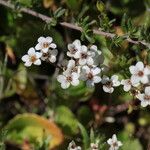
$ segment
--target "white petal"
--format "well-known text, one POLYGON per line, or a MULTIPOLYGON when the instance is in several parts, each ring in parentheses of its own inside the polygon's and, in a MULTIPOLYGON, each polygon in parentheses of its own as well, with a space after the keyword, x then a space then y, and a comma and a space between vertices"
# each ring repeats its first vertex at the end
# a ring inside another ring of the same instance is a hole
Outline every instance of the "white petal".
POLYGON ((144 65, 143 62, 139 61, 141 62, 137 62, 136 66, 138 69, 139 70, 143 70, 144 69, 144 65))
POLYGON ((68 82, 63 82, 62 81, 61 86, 63 89, 67 89, 70 85, 70 83, 68 82))
POLYGON ((142 107, 146 107, 148 104, 148 102, 146 101, 141 101, 141 105, 142 107))
POLYGON ((118 76, 117 75, 113 75, 111 78, 112 81, 118 81, 118 76))
POLYGON ((28 55, 24 55, 22 58, 23 63, 24 62, 29 61, 29 56, 28 55))
POLYGON ((97 76, 94 76, 93 79, 94 83, 99 83, 101 81, 101 77, 97 76))
POLYGON ((39 43, 43 43, 45 41, 45 37, 39 37, 38 40, 39 43))
POLYGON ((80 51, 78 51, 73 55, 75 59, 81 58, 80 57, 80 51))
POLYGON ((96 51, 97 51, 97 46, 95 45, 93 45, 89 48, 96 51))
POLYGON ((144 69, 144 74, 146 75, 150 75, 150 67, 148 66, 147 65, 144 69))
POLYGON ((24 64, 26 67, 30 67, 32 64, 32 62, 28 61, 24 64))
POLYGON ((85 65, 87 61, 85 60, 87 59, 79 59, 79 64, 81 65, 85 65))
POLYGON ((54 49, 58 46, 55 45, 57 44, 51 43, 49 47, 54 49))
POLYGON ((66 80, 66 77, 63 75, 58 75, 57 80, 57 81, 61 83, 62 82, 66 80))
POLYGON ((58 52, 58 50, 56 49, 52 50, 50 50, 50 54, 52 55, 57 56, 58 52))
POLYGON ((123 145, 122 142, 118 141, 118 145, 119 147, 123 145))
POLYGON ((49 61, 53 63, 56 62, 56 56, 51 56, 49 59, 49 61))
POLYGON ((38 52, 36 52, 36 58, 41 58, 42 57, 42 53, 38 52))
POLYGON ((35 53, 36 53, 34 48, 33 47, 28 50, 28 55, 31 56, 35 55, 35 53))
POLYGON ((87 47, 84 45, 81 46, 81 51, 83 52, 87 52, 87 47))
POLYGON ((94 86, 94 82, 91 80, 87 80, 86 83, 87 87, 93 87, 94 86))
POLYGON ((143 76, 141 79, 141 83, 145 84, 149 82, 148 76, 143 76))
POLYGON ((137 97, 140 101, 143 101, 144 99, 145 94, 138 94, 137 97))
POLYGON ((94 63, 94 59, 93 61, 92 57, 88 57, 87 60, 87 64, 89 65, 93 65, 94 63))
POLYGON ((76 39, 78 40, 76 40, 72 43, 74 44, 76 48, 80 48, 81 44, 80 40, 76 39))
POLYGON ((113 87, 108 88, 107 86, 103 85, 103 90, 108 93, 113 93, 114 89, 113 87))
POLYGON ((129 67, 130 73, 132 74, 136 74, 137 72, 137 71, 136 67, 132 65, 132 66, 129 67))
POLYGON ((41 65, 41 61, 42 60, 38 59, 33 63, 36 65, 41 65))
POLYGON ((116 134, 113 134, 112 139, 113 141, 117 141, 117 139, 116 134))
POLYGON ((132 84, 136 84, 140 82, 141 78, 140 77, 136 75, 132 75, 131 78, 131 82, 132 84))
POLYGON ((71 68, 71 69, 75 67, 75 61, 71 59, 72 60, 69 60, 67 67, 67 68, 71 68))
POLYGON ((39 42, 35 47, 36 50, 41 50, 42 48, 41 44, 39 42))
POLYGON ((101 82, 104 84, 110 80, 109 77, 108 77, 104 75, 101 82))
POLYGON ((116 87, 120 85, 120 81, 115 81, 114 83, 113 81, 113 86, 116 87))
POLYGON ((110 137, 107 141, 108 144, 111 145, 113 144, 113 142, 111 138, 110 137))
POLYGON ((150 86, 149 86, 145 88, 145 93, 146 95, 150 95, 150 86))
POLYGON ((73 79, 71 82, 72 85, 75 86, 79 85, 79 80, 77 79, 73 79))
POLYGON ((92 67, 92 71, 93 75, 96 75, 100 73, 101 71, 101 69, 97 67, 93 68, 92 67))
POLYGON ((123 87, 124 91, 128 92, 131 88, 131 85, 124 85, 124 89, 123 87))
POLYGON ((45 53, 47 53, 49 49, 50 48, 42 48, 42 52, 45 53))
POLYGON ((45 38, 46 40, 46 42, 51 43, 53 39, 51 38, 53 37, 49 37, 49 36, 45 38))
POLYGON ((74 54, 72 54, 69 52, 67 52, 67 56, 70 57, 74 57, 74 54))
POLYGON ((73 80, 74 79, 78 79, 79 77, 79 75, 77 73, 73 72, 72 75, 73 80))

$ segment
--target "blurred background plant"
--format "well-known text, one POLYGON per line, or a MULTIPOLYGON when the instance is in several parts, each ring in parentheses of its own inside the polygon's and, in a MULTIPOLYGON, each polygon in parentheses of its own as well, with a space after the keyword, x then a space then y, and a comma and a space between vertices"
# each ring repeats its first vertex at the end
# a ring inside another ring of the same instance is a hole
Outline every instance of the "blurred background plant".
POLYGON ((26 53, 29 48, 36 44, 38 37, 43 36, 51 36, 57 45, 59 53, 57 59, 57 63, 61 63, 65 58, 68 43, 72 43, 76 39, 81 39, 83 44, 90 45, 94 42, 102 52, 104 59, 103 67, 110 70, 105 72, 108 75, 117 74, 121 80, 129 76, 129 66, 140 60, 146 64, 150 64, 150 4, 149 0, 107 0, 103 1, 91 0, 60 0, 56 1, 52 0, 0 0, 0 130, 0 145, 1 149, 16 150, 20 149, 25 150, 38 150, 55 149, 66 150, 69 142, 73 140, 85 150, 90 149, 90 143, 98 141, 99 149, 108 149, 107 140, 115 133, 120 141, 124 144, 120 149, 125 150, 148 150, 150 143, 150 111, 149 107, 141 108, 138 101, 129 93, 124 92, 119 86, 112 95, 103 92, 101 83, 92 88, 88 88, 82 82, 76 87, 71 87, 65 90, 62 89, 56 79, 59 70, 50 64, 45 62, 40 67, 34 66, 26 68, 21 61, 21 57, 26 53), (40 16, 29 10, 43 14, 45 16, 40 16))

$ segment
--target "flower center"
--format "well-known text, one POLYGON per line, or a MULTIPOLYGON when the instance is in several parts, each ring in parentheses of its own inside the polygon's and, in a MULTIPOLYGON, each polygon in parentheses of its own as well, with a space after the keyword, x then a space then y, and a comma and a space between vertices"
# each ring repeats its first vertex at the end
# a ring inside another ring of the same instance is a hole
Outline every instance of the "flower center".
POLYGON ((82 59, 86 59, 87 58, 87 54, 83 53, 81 53, 81 57, 82 59))
POLYGON ((150 99, 150 95, 145 95, 144 98, 145 99, 149 101, 150 99))
POLYGON ((43 57, 48 57, 49 55, 49 53, 43 53, 43 57))
POLYGON ((46 42, 43 43, 43 48, 45 48, 49 47, 50 43, 46 42))
POLYGON ((106 86, 109 88, 111 88, 113 84, 111 81, 107 81, 105 85, 106 86))
POLYGON ((115 141, 112 145, 114 146, 112 147, 117 147, 118 145, 117 141, 116 143, 115 141))
POLYGON ((68 82, 71 82, 72 81, 72 77, 70 76, 68 76, 67 79, 68 82))
POLYGON ((71 48, 71 53, 74 54, 77 52, 77 49, 74 47, 71 48))
POLYGON ((138 74, 138 76, 142 77, 144 75, 143 71, 139 71, 138 74))
POLYGON ((89 73, 87 77, 89 80, 93 79, 93 74, 91 73, 89 73))
POLYGON ((35 55, 34 55, 30 57, 30 61, 34 63, 37 59, 35 55))

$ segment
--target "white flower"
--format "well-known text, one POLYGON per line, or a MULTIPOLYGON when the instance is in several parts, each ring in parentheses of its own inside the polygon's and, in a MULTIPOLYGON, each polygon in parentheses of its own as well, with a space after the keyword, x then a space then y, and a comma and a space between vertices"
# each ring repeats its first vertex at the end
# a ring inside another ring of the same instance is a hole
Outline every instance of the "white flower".
POLYGON ((48 60, 52 63, 56 62, 56 57, 58 53, 58 50, 56 49, 51 50, 49 49, 47 53, 43 53, 41 58, 43 61, 48 60))
POLYGON ((101 81, 101 77, 98 76, 98 75, 101 71, 101 69, 97 67, 91 68, 87 67, 89 66, 84 66, 82 69, 81 75, 80 78, 81 80, 86 81, 86 85, 89 87, 93 87, 95 83, 99 83, 101 81))
POLYGON ((61 86, 63 89, 67 89, 70 85, 77 86, 79 83, 79 75, 76 73, 75 72, 71 73, 71 74, 65 71, 64 73, 63 71, 63 74, 58 76, 57 78, 58 82, 62 83, 61 84, 61 86))
POLYGON ((81 147, 76 145, 74 141, 73 141, 69 143, 68 150, 81 150, 81 147))
POLYGON ((41 65, 41 60, 38 58, 41 58, 42 54, 43 53, 37 52, 36 52, 34 48, 30 48, 28 51, 28 54, 27 54, 22 57, 22 61, 25 62, 25 66, 29 67, 30 66, 33 64, 36 65, 41 65))
POLYGON ((137 97, 141 102, 141 106, 145 107, 149 105, 150 105, 150 86, 149 86, 145 88, 145 93, 139 94, 138 93, 137 97))
POLYGON ((93 57, 93 52, 87 50, 89 49, 84 45, 82 45, 80 50, 76 52, 74 57, 75 59, 79 59, 79 65, 81 65, 82 66, 87 64, 88 65, 93 65, 94 61, 92 57, 93 57))
POLYGON ((144 67, 144 66, 143 62, 137 62, 137 63, 134 67, 133 65, 129 67, 130 73, 132 74, 131 79, 132 84, 135 84, 140 82, 144 84, 149 82, 148 76, 150 73, 150 69, 147 68, 149 67, 144 67))
POLYGON ((69 60, 68 63, 67 67, 66 72, 70 73, 74 72, 80 74, 81 66, 77 66, 75 61, 73 60, 69 60))
POLYGON ((98 144, 96 143, 91 143, 90 146, 90 150, 98 150, 98 144))
POLYGON ((36 50, 40 50, 44 53, 47 53, 49 49, 50 48, 55 49, 56 48, 56 44, 52 43, 52 39, 53 41, 52 37, 45 37, 47 38, 43 37, 39 37, 41 38, 38 38, 38 43, 35 47, 36 50))
POLYGON ((92 57, 94 61, 94 65, 96 65, 96 66, 101 63, 103 63, 104 59, 104 58, 101 54, 103 53, 99 50, 98 49, 96 45, 92 45, 89 49, 92 53, 92 57))
POLYGON ((80 40, 75 40, 72 44, 68 44, 68 50, 70 51, 67 52, 67 56, 72 57, 74 57, 77 51, 79 51, 81 48, 81 44, 80 40))
POLYGON ((103 90, 108 93, 113 93, 114 89, 114 87, 116 87, 120 85, 120 81, 118 81, 118 76, 116 75, 114 75, 110 78, 106 76, 103 76, 102 82, 104 85, 103 86, 103 90))
POLYGON ((110 146, 109 150, 118 150, 121 145, 122 147, 122 142, 118 141, 116 135, 117 134, 113 134, 112 138, 108 139, 107 142, 110 146))
POLYGON ((124 87, 123 86, 124 91, 128 92, 132 87, 132 86, 136 87, 139 86, 139 83, 135 84, 132 84, 130 79, 124 79, 126 80, 122 80, 121 83, 124 87))

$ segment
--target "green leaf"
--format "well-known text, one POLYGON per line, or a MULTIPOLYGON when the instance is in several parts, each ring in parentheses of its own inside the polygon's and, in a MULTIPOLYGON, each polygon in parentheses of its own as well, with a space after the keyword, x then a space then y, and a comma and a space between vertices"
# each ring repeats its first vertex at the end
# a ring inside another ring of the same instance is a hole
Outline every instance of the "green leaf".
POLYGON ((76 134, 78 131, 78 121, 75 117, 74 115, 68 107, 64 106, 59 106, 58 108, 57 106, 55 113, 56 111, 55 117, 55 121, 62 127, 65 134, 69 135, 76 134))
POLYGON ((82 124, 78 123, 78 125, 80 129, 83 139, 83 144, 84 150, 87 150, 89 147, 90 140, 87 132, 85 128, 82 124))
POLYGON ((57 9, 54 13, 54 17, 57 18, 61 17, 64 13, 65 13, 66 9, 64 9, 60 7, 60 8, 57 9))

